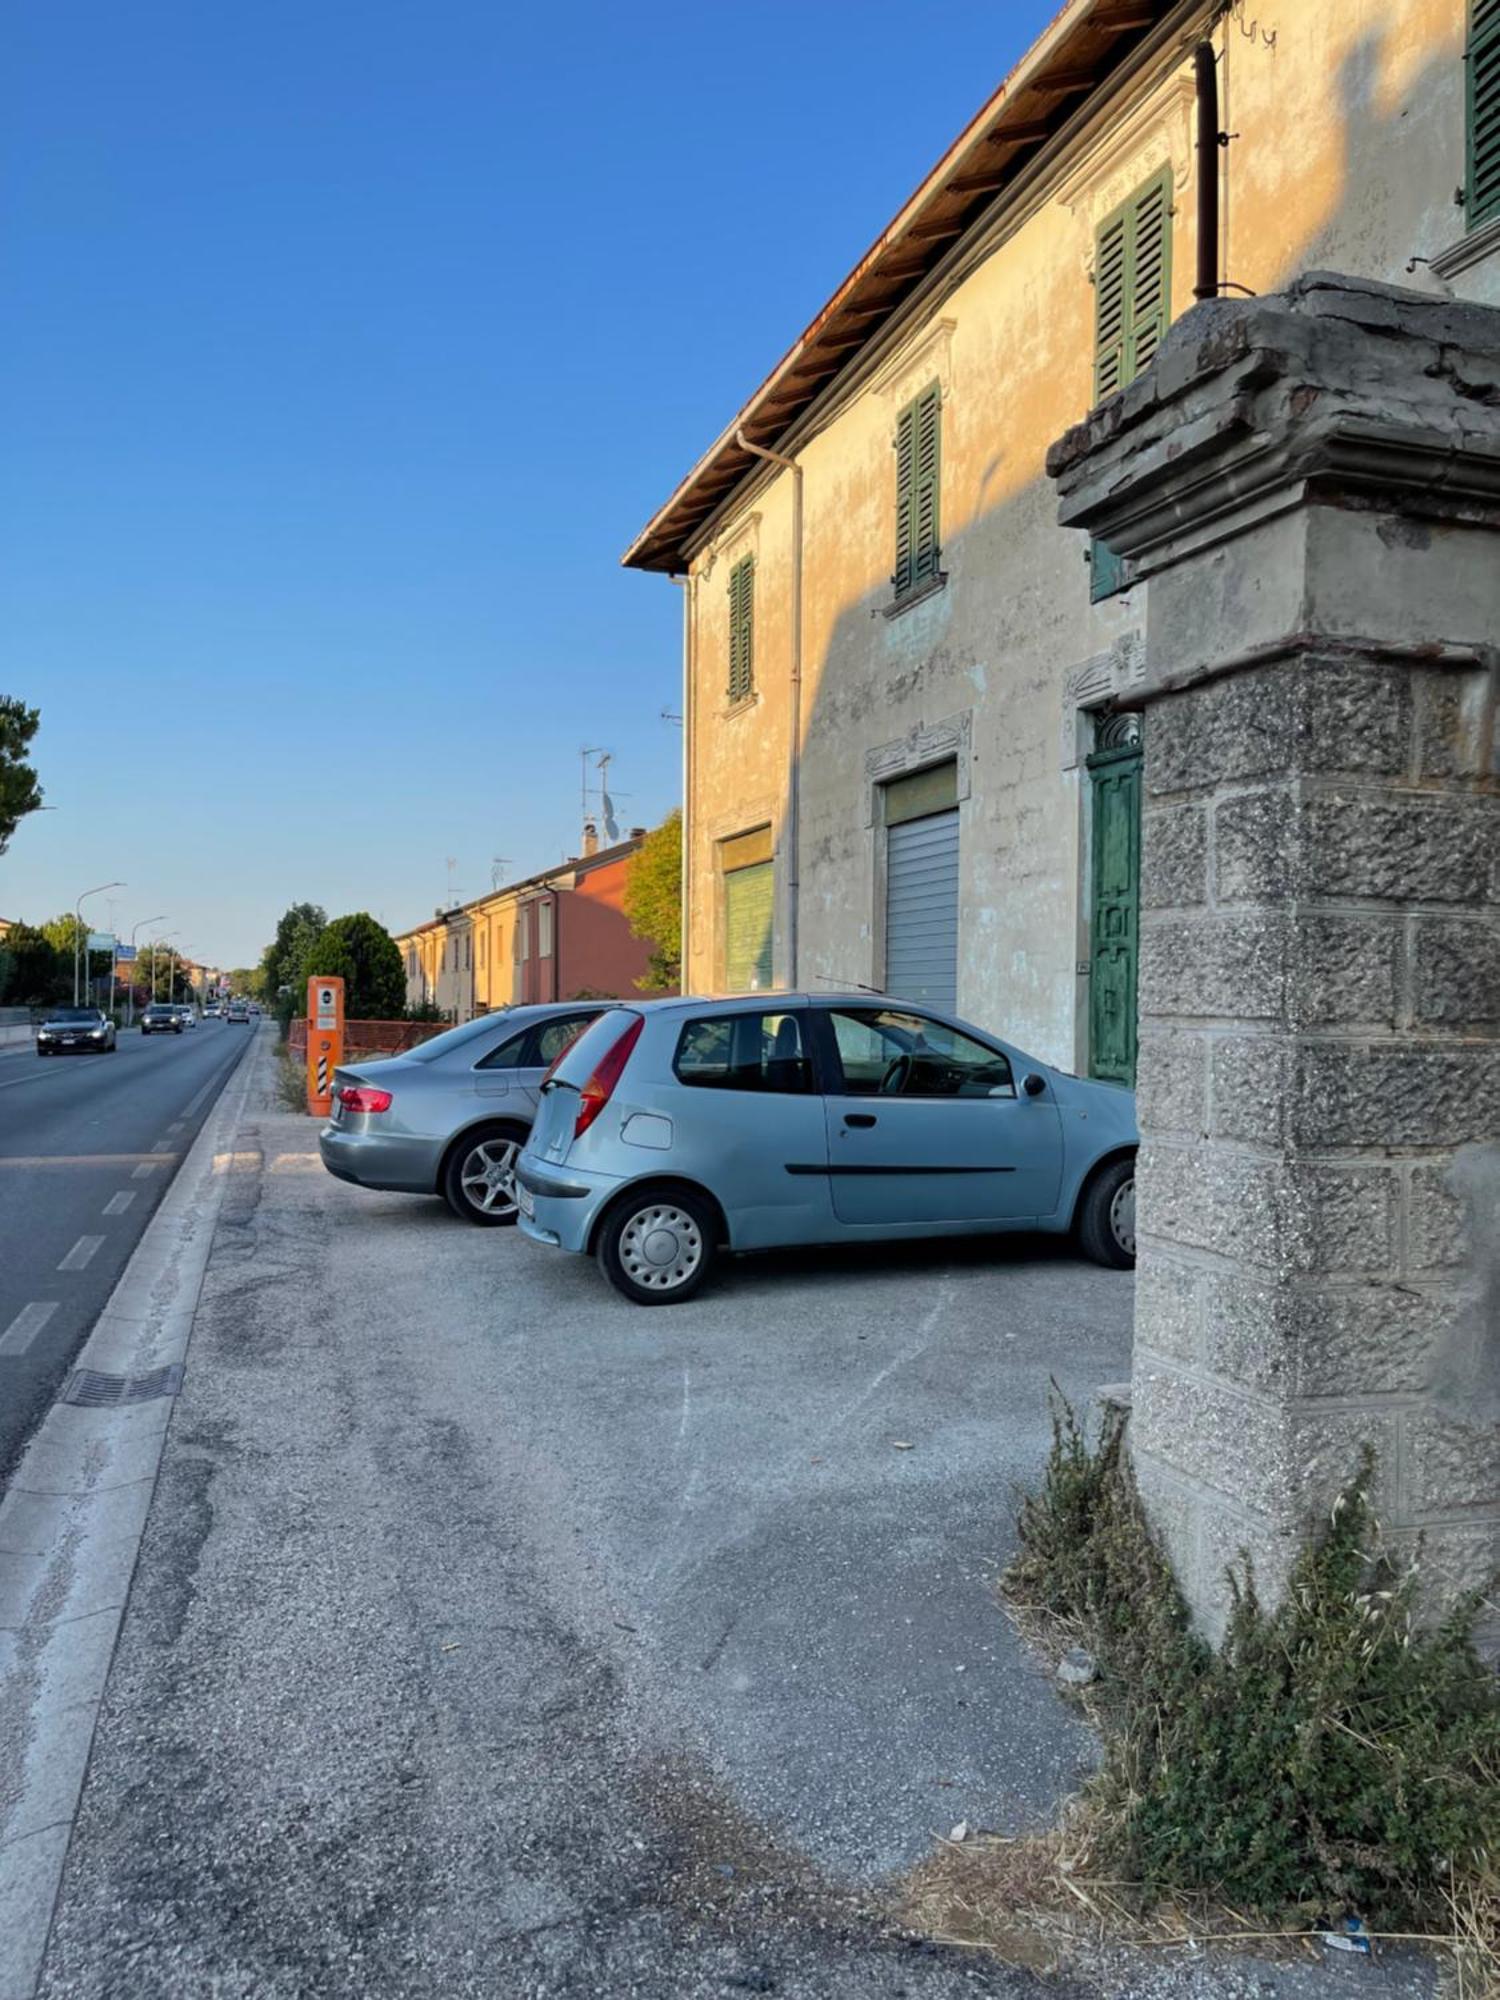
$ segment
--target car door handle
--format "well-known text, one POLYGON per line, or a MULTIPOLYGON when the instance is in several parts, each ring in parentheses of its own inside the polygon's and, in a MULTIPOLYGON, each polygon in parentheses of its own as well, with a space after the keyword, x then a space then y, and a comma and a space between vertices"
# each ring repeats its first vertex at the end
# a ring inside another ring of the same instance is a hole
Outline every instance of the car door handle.
POLYGON ((868 1128, 876 1126, 877 1120, 874 1115, 858 1113, 845 1115, 844 1122, 846 1126, 856 1128, 868 1128))

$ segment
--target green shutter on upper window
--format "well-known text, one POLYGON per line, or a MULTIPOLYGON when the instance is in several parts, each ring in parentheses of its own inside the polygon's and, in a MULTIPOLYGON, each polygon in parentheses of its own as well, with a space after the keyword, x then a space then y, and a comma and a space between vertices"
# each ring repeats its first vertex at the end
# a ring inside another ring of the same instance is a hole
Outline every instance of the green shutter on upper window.
POLYGON ((728 697, 731 702, 746 699, 753 691, 754 666, 753 647, 754 557, 744 557, 731 571, 729 579, 729 658, 728 697))
POLYGON ((1466 57, 1466 122, 1467 156, 1465 198, 1467 222, 1472 227, 1500 217, 1500 0, 1473 0, 1466 57))
POLYGON ((1170 322, 1171 170, 1166 167, 1101 224, 1097 234, 1094 272, 1096 325, 1095 396, 1099 402, 1123 388, 1150 364, 1170 322))
POLYGON ((896 563, 892 581, 898 598, 939 574, 940 550, 941 390, 936 382, 903 409, 896 422, 896 563))

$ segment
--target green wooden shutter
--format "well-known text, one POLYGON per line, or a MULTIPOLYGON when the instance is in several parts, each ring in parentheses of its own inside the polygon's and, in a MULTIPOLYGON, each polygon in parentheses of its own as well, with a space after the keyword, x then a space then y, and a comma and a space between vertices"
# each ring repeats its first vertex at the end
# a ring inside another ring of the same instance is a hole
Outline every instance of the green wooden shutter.
MULTIPOLYGON (((1097 233, 1094 276, 1096 299, 1095 401, 1102 401, 1125 387, 1151 363, 1170 323, 1172 173, 1167 166, 1102 223, 1097 233)), ((1091 548, 1091 597, 1095 602, 1126 587, 1128 577, 1125 561, 1097 540, 1091 548)))
POLYGON ((725 948, 725 986, 730 993, 770 990, 772 983, 772 936, 774 877, 773 865, 770 861, 732 871, 724 876, 725 948))
POLYGON ((752 693, 754 680, 753 633, 754 557, 746 557, 733 568, 729 580, 729 657, 728 697, 731 702, 745 699, 752 693))
POLYGON ((1467 220, 1470 228, 1500 216, 1500 0, 1473 0, 1466 58, 1466 117, 1467 157, 1465 194, 1467 220))
POLYGON ((902 410, 896 422, 896 562, 892 580, 897 598, 938 574, 940 555, 941 388, 935 382, 902 410))

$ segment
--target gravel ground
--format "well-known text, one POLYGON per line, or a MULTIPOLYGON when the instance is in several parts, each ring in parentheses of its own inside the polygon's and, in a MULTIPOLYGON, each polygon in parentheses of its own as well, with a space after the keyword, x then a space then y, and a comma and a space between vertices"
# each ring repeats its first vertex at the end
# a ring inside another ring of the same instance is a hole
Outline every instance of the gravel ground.
POLYGON ((309 1122, 280 1110, 266 1071, 243 1134, 94 1753, 40 1992, 52 1999, 472 1995, 974 1995, 1307 1996, 1421 1992, 1426 1977, 1394 1967, 1110 1959, 1069 1977, 1044 1977, 901 1937, 881 1916, 882 1889, 957 1819, 1005 1831, 1042 1823, 1087 1768, 1093 1748, 995 1609, 992 1578, 1009 1551, 1009 1482, 1035 1476, 1045 1454, 1048 1377, 1078 1400, 1128 1368, 1130 1281, 1039 1245, 747 1262, 690 1307, 642 1312, 615 1298, 589 1264, 453 1221, 437 1204, 346 1189, 321 1172, 309 1122))

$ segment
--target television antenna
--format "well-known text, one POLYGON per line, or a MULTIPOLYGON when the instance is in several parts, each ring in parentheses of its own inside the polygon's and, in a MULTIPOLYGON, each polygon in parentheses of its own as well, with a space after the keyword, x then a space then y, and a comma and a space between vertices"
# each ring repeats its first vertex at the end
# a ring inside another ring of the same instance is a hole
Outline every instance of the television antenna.
POLYGON ((491 864, 491 878, 492 890, 498 890, 502 883, 505 869, 511 864, 511 858, 497 855, 492 857, 491 864))
POLYGON ((446 857, 447 883, 447 905, 451 908, 457 900, 455 893, 455 873, 458 863, 456 857, 446 857))

